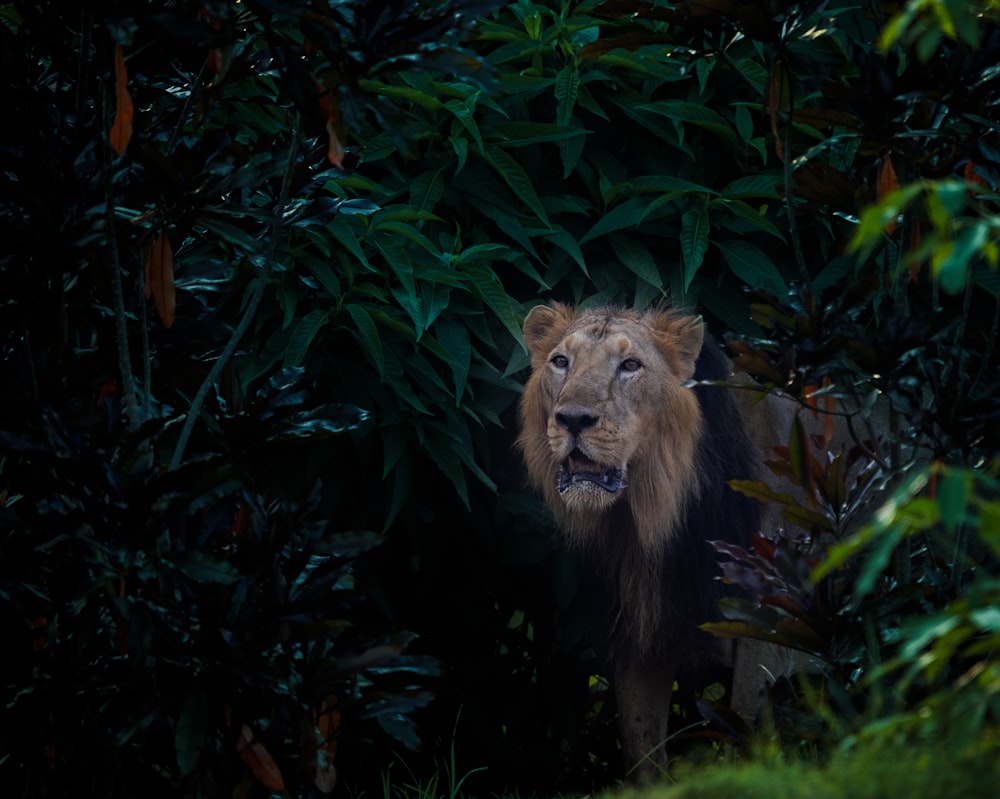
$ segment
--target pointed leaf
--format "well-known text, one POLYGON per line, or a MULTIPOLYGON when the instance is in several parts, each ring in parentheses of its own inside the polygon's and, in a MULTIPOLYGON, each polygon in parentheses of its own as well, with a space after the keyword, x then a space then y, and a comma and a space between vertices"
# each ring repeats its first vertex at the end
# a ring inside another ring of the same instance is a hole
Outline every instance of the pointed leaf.
POLYGON ((570 61, 557 75, 554 93, 557 101, 557 122, 561 125, 568 125, 575 106, 580 84, 580 75, 576 64, 570 61))
POLYGON ((697 202, 682 216, 682 227, 680 239, 682 256, 684 263, 684 288, 686 292, 701 265, 708 246, 709 216, 705 202, 697 202))
POLYGON ((625 267, 656 288, 662 288, 663 282, 652 253, 643 244, 633 237, 618 235, 611 235, 611 243, 615 253, 625 267))
POLYGON ((484 150, 484 156, 497 171, 514 192, 515 196, 527 205, 547 228, 551 227, 548 217, 529 177, 522 167, 512 156, 497 145, 491 144, 484 150))
POLYGON ((254 738, 253 732, 248 725, 243 724, 236 745, 236 750, 260 783, 274 791, 284 792, 285 786, 281 772, 277 764, 264 746, 254 738))
POLYGON ((121 155, 129 143, 132 135, 134 112, 133 104, 127 88, 128 77, 121 45, 116 43, 114 55, 114 80, 116 104, 114 117, 109 135, 110 144, 117 155, 121 155))
POLYGON ((324 310, 318 309, 311 311, 297 322, 285 351, 284 362, 284 367, 295 366, 302 364, 314 339, 319 331, 329 320, 329 314, 324 310))
POLYGON ((632 197, 608 211, 593 225, 589 231, 580 238, 580 244, 617 230, 633 228, 640 224, 647 212, 649 203, 647 199, 632 197))
POLYGON ((751 288, 764 289, 778 296, 784 296, 787 292, 785 281, 769 256, 750 242, 739 240, 730 240, 723 242, 714 242, 731 272, 751 288))
POLYGON ((365 307, 352 303, 344 307, 353 321, 355 335, 369 359, 375 367, 381 378, 385 378, 385 364, 383 351, 377 327, 371 315, 365 307))
POLYGON ((157 313, 165 327, 169 328, 173 325, 176 305, 176 291, 175 287, 172 249, 166 231, 161 231, 152 241, 145 264, 145 290, 147 298, 152 295, 157 313))
POLYGON ((440 319, 435 326, 434 331, 437 338, 451 358, 449 362, 453 376, 456 407, 460 405, 464 394, 471 364, 472 349, 467 327, 452 317, 440 319))
POLYGON ((190 774, 197 765, 203 747, 207 738, 208 722, 208 699, 203 686, 196 686, 186 695, 175 725, 175 748, 178 767, 182 775, 190 774))
POLYGON ((676 122, 686 122, 701 128, 734 143, 737 141, 737 136, 731 125, 717 112, 706 105, 698 103, 692 103, 676 100, 664 100, 640 106, 639 110, 649 111, 667 118, 676 122))

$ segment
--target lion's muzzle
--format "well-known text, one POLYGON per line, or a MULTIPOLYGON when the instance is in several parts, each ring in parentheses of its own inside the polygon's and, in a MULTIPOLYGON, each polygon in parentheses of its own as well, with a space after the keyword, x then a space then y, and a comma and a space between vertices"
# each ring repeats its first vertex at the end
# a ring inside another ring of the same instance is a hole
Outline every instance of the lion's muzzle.
POLYGON ((557 490, 562 494, 575 485, 582 483, 592 484, 610 493, 615 493, 625 488, 626 483, 622 469, 614 466, 605 466, 588 458, 578 449, 574 449, 561 465, 557 479, 557 490))

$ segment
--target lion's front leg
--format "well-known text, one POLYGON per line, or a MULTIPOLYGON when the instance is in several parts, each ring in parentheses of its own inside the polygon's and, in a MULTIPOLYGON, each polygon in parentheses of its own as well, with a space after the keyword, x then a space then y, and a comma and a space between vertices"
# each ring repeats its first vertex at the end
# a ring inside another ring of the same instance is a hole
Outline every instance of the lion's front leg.
POLYGON ((615 669, 614 682, 621 732, 623 754, 630 779, 645 783, 654 780, 665 772, 667 760, 666 753, 666 742, 673 687, 677 665, 676 658, 671 658, 667 661, 654 664, 642 663, 619 663, 615 669))

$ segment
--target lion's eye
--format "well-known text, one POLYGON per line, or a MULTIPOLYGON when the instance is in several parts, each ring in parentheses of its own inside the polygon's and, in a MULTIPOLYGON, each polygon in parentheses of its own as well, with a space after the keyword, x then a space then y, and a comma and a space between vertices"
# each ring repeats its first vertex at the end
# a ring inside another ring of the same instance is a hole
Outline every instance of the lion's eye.
POLYGON ((559 369, 563 369, 567 368, 569 364, 569 360, 565 355, 557 354, 551 358, 551 362, 553 366, 559 369))
POLYGON ((642 364, 637 358, 628 358, 621 363, 620 367, 621 371, 628 372, 636 372, 642 368, 642 364))

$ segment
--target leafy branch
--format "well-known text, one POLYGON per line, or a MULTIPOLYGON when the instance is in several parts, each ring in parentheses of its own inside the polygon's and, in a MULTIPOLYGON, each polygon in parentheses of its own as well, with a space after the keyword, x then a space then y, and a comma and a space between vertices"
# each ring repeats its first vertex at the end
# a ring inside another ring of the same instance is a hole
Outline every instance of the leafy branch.
POLYGON ((273 211, 269 247, 253 294, 239 323, 234 330, 222 351, 203 380, 191 404, 169 465, 170 471, 178 468, 183 461, 184 454, 202 406, 252 323, 267 286, 274 263, 284 218, 284 213, 288 203, 300 138, 299 121, 296 113, 291 129, 287 158, 278 199, 273 211))

